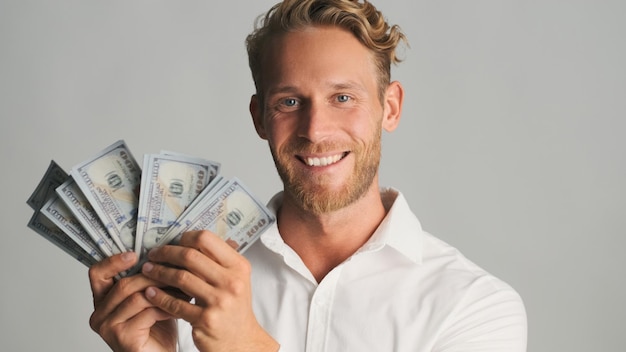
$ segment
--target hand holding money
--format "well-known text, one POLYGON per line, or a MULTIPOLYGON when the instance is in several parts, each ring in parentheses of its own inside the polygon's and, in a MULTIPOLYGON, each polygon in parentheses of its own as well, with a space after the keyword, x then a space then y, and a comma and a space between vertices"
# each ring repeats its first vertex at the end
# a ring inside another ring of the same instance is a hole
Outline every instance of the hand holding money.
POLYGON ((274 217, 237 178, 227 180, 219 175, 220 163, 170 152, 146 155, 143 161, 143 173, 124 141, 120 140, 72 168, 69 176, 53 161, 39 184, 27 202, 35 211, 29 223, 29 227, 83 263, 88 266, 120 252, 135 251, 144 262, 146 252, 155 247, 177 242, 183 232, 204 229, 212 231, 232 247, 242 252, 266 229, 275 221, 274 217))
POLYGON ((157 287, 148 287, 145 292, 145 298, 156 307, 175 318, 182 319, 190 323, 193 329, 195 347, 203 351, 277 351, 279 347, 277 343, 259 324, 254 315, 252 307, 251 269, 250 264, 245 258, 231 248, 231 244, 227 243, 210 231, 189 231, 180 236, 178 245, 161 247, 149 252, 149 261, 143 266, 142 275, 171 287, 176 287, 194 297, 194 302, 178 299, 157 287))
POLYGON ((119 351, 136 351, 141 350, 160 351, 176 351, 176 324, 170 315, 158 309, 145 298, 144 290, 161 284, 142 275, 129 276, 116 280, 117 273, 127 271, 138 261, 135 252, 125 252, 119 255, 107 258, 90 267, 89 274, 91 289, 93 294, 94 310, 89 321, 91 328, 102 337, 112 350, 119 351))

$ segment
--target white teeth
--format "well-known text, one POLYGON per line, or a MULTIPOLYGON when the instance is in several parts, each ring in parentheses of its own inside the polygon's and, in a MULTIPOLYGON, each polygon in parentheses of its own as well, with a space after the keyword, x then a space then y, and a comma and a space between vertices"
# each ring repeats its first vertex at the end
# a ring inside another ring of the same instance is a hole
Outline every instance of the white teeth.
POLYGON ((341 153, 337 155, 319 158, 306 158, 306 164, 309 166, 325 166, 333 164, 340 160, 342 157, 341 153))

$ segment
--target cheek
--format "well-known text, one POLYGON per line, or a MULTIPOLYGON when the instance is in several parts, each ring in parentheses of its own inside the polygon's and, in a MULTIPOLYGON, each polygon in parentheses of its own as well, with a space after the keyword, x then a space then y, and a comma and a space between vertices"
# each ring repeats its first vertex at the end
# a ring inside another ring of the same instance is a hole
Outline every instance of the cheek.
POLYGON ((285 144, 292 136, 292 132, 288 125, 285 121, 277 122, 272 120, 267 126, 267 131, 268 141, 272 148, 276 150, 285 144))
POLYGON ((349 123, 345 125, 345 130, 355 139, 363 142, 367 144, 371 142, 372 138, 377 138, 378 132, 381 129, 382 121, 380 117, 374 118, 372 114, 363 114, 353 120, 349 123))

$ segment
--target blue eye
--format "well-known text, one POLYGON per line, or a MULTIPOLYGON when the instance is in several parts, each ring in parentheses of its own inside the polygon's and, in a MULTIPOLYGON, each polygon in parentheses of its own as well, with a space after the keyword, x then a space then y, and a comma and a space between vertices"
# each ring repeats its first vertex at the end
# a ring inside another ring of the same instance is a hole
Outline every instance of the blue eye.
POLYGON ((337 97, 337 101, 340 102, 348 102, 350 100, 350 96, 346 95, 345 95, 341 94, 343 95, 338 95, 337 97))
POLYGON ((292 98, 288 98, 283 100, 283 104, 288 107, 292 107, 297 105, 297 100, 292 98))

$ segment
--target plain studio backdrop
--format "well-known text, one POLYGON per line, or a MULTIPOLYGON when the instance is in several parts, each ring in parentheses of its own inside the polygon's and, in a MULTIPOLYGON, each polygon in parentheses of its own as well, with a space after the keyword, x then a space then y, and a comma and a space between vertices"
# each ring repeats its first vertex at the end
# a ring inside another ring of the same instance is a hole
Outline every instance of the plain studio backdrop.
MULTIPOLYGON (((399 53, 406 60, 393 70, 393 78, 403 82, 407 96, 399 130, 384 136, 380 183, 401 189, 426 230, 459 248, 466 256, 516 288, 524 299, 529 317, 529 351, 624 351, 625 282, 626 138, 625 3, 621 1, 447 1, 375 1, 391 22, 402 26, 411 46, 399 53)), ((26 227, 32 211, 25 203, 53 158, 67 170, 120 138, 125 140, 136 158, 165 149, 220 161, 224 175, 237 176, 265 202, 281 187, 265 142, 257 138, 248 111, 249 96, 254 93, 243 42, 255 19, 275 1, 169 1, 1 0, 0 5, 0 81, 2 220, 0 318, 0 351, 105 351, 109 349, 87 326, 92 307, 86 268, 26 227)))

